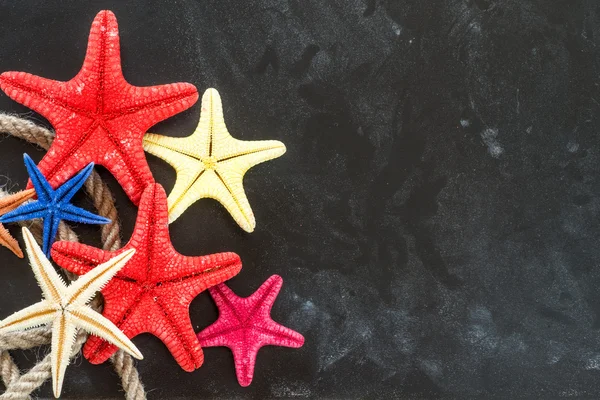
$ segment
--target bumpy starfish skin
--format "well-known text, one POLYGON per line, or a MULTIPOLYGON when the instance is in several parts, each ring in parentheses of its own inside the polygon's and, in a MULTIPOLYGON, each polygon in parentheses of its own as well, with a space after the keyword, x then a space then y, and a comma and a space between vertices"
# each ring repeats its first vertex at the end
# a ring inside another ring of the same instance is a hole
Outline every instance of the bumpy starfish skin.
POLYGON ((257 353, 260 348, 267 345, 283 346, 297 348, 302 346, 304 342, 304 337, 298 333, 273 321, 270 316, 271 309, 283 283, 282 277, 273 274, 254 294, 246 298, 237 297, 224 283, 209 289, 211 295, 215 301, 219 310, 219 319, 197 335, 202 347, 227 346, 233 351, 237 378, 240 385, 244 387, 250 385, 253 377, 257 353))
MULTIPOLYGON (((7 195, 0 198, 0 216, 1 216, 15 209, 21 204, 35 196, 35 189, 30 189, 18 192, 11 195, 7 195)), ((8 230, 0 223, 0 245, 1 245, 7 248, 20 258, 23 258, 23 253, 16 239, 14 239, 8 230)))
POLYGON ((69 202, 85 182, 93 170, 93 162, 58 188, 54 190, 29 156, 24 154, 25 164, 39 200, 21 206, 14 210, 0 217, 0 223, 13 222, 38 218, 43 218, 44 223, 43 236, 43 252, 49 256, 51 246, 55 239, 60 221, 65 220, 78 223, 95 224, 103 224, 110 223, 109 219, 96 215, 79 207, 74 206, 69 202))
POLYGON ((27 228, 23 228, 23 234, 30 263, 36 278, 42 290, 44 300, 17 312, 0 322, 0 333, 18 331, 48 324, 52 324, 51 359, 52 382, 55 398, 60 396, 65 371, 70 359, 77 331, 81 329, 110 341, 137 358, 142 359, 142 355, 133 343, 112 323, 87 305, 92 298, 131 258, 135 250, 128 250, 111 259, 80 278, 68 287, 43 253, 27 228))
POLYGON ((180 83, 149 87, 135 87, 126 82, 121 69, 119 35, 116 18, 111 11, 101 11, 93 21, 89 39, 87 53, 81 71, 71 81, 63 82, 46 79, 22 72, 7 72, 0 75, 0 87, 11 98, 43 115, 56 129, 56 139, 38 166, 55 188, 91 162, 104 166, 114 175, 132 201, 137 204, 145 186, 154 181, 146 160, 142 145, 143 134, 153 125, 192 106, 198 98, 197 89, 192 84, 180 83))
POLYGON ((264 141, 243 141, 232 138, 225 125, 220 94, 214 89, 207 89, 202 98, 202 106, 199 124, 194 133, 187 137, 179 138, 148 134, 144 137, 144 150, 166 161, 176 169, 177 177, 173 190, 169 195, 169 221, 173 222, 193 203, 202 198, 212 198, 222 203, 239 225, 248 232, 252 232, 257 224, 243 187, 243 178, 248 169, 260 163, 280 156, 285 153, 285 146, 281 142, 272 140, 264 141))
MULTIPOLYGON (((233 253, 224 253, 195 257, 183 256, 174 249, 169 239, 166 195, 161 185, 153 184, 147 187, 142 196, 134 232, 128 244, 119 250, 112 252, 73 242, 56 242, 52 250, 52 257, 59 265, 76 274, 86 273, 96 265, 128 249, 136 248, 136 254, 128 264, 102 291, 105 302, 103 315, 117 325, 130 338, 145 332, 151 333, 163 341, 182 368, 188 372, 200 367, 203 361, 203 354, 192 327, 189 315, 189 303, 206 288, 219 284, 237 274, 241 268, 240 257, 233 253)), ((84 348, 84 354, 89 361, 95 364, 104 362, 116 351, 115 347, 96 337, 90 337, 84 348)))

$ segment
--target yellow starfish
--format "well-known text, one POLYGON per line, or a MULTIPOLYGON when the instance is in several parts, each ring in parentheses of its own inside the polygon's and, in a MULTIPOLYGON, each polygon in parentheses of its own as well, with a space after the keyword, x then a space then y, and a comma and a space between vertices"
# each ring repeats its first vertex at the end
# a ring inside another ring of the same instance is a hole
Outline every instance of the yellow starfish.
POLYGON ((173 166, 177 173, 176 183, 168 198, 169 206, 169 222, 175 221, 191 204, 202 198, 212 198, 222 203, 238 224, 247 232, 252 232, 256 226, 255 218, 243 188, 243 178, 246 171, 255 165, 280 156, 285 153, 286 149, 283 143, 274 140, 256 141, 243 141, 233 138, 227 130, 224 120, 221 99, 217 90, 210 88, 204 93, 199 124, 193 134, 182 138, 162 136, 150 133, 144 136, 144 150, 164 160, 173 166))
MULTIPOLYGON (((1 216, 13 210, 26 201, 32 198, 36 194, 34 189, 28 189, 30 190, 25 190, 9 195, 1 195, 6 193, 4 191, 0 191, 0 216, 1 216)), ((1 245, 7 248, 20 258, 23 258, 23 253, 16 239, 14 239, 8 230, 0 223, 0 245, 1 245)))
POLYGON ((42 290, 44 299, 37 303, 13 314, 0 322, 0 334, 14 331, 18 331, 48 324, 52 324, 51 356, 53 389, 55 397, 60 397, 65 370, 69 362, 78 329, 82 329, 92 334, 100 337, 116 345, 140 360, 142 355, 133 343, 114 324, 86 304, 127 262, 134 255, 134 248, 124 252, 91 270, 69 286, 60 277, 35 241, 29 230, 24 227, 23 234, 30 263, 36 278, 42 290))

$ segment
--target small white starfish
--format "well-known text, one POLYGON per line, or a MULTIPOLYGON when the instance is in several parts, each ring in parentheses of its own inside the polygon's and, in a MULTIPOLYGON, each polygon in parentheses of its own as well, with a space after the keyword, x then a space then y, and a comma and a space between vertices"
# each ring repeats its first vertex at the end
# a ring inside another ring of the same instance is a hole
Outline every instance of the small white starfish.
POLYGON ((170 223, 176 220, 190 205, 202 198, 212 198, 222 203, 238 224, 247 232, 252 232, 257 224, 243 186, 243 179, 246 172, 255 165, 278 157, 286 152, 285 144, 275 140, 244 141, 233 138, 227 129, 225 124, 221 98, 217 90, 212 88, 206 90, 203 96, 199 123, 194 133, 186 137, 170 137, 147 133, 144 138, 144 149, 149 153, 161 158, 173 166, 177 173, 176 182, 168 198, 170 223))
POLYGON ((37 303, 13 314, 0 322, 0 334, 28 329, 47 324, 52 324, 51 358, 53 391, 56 398, 60 396, 66 368, 69 362, 78 329, 82 329, 114 344, 139 359, 143 358, 136 346, 114 324, 87 305, 94 295, 127 263, 134 253, 134 249, 126 251, 93 269, 68 286, 55 270, 34 239, 30 231, 24 227, 23 234, 28 257, 38 283, 42 290, 44 299, 37 303))

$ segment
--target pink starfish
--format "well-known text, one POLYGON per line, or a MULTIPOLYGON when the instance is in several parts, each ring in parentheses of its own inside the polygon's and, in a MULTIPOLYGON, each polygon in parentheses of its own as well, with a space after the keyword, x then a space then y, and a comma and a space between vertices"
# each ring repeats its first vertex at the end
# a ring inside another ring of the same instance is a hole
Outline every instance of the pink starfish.
POLYGON ((282 277, 273 275, 254 293, 250 297, 244 298, 239 297, 223 283, 208 289, 219 310, 219 317, 217 321, 202 331, 197 335, 202 347, 226 346, 232 350, 239 384, 245 387, 251 384, 253 376, 257 353, 260 348, 267 345, 272 345, 297 348, 302 346, 304 342, 304 337, 298 333, 273 321, 270 316, 271 309, 283 283, 282 277))

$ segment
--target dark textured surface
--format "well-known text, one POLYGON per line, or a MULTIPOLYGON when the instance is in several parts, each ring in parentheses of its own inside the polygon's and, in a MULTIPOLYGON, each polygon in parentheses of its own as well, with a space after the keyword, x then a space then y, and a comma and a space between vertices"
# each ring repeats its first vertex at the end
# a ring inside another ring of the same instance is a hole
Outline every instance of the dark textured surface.
MULTIPOLYGON (((21 70, 55 79, 69 80, 81 67, 90 24, 97 11, 107 7, 115 12, 120 24, 124 74, 131 84, 152 85, 178 81, 193 82, 201 92, 211 86, 220 90, 230 133, 241 139, 279 139, 289 148, 284 157, 251 169, 244 183, 258 223, 254 234, 245 234, 215 201, 202 200, 171 226, 174 245, 184 254, 196 255, 228 250, 239 252, 245 266, 230 286, 243 296, 252 293, 270 274, 281 274, 285 283, 273 311, 274 319, 306 336, 303 349, 263 348, 259 354, 253 384, 244 390, 236 382, 231 354, 227 349, 206 349, 205 366, 191 374, 181 371, 158 339, 145 335, 134 340, 147 359, 137 364, 151 399, 173 398, 356 397, 446 398, 451 397, 545 398, 600 396, 600 261, 599 139, 600 5, 596 0, 462 0, 200 1, 138 2, 104 1, 18 2, 0 1, 0 70, 21 70)), ((26 263, 1 248, 2 317, 39 299, 40 292, 26 263)), ((97 367, 80 360, 67 371, 63 397, 120 396, 118 380, 108 364, 97 367)), ((39 160, 43 154, 25 143, 9 137, 0 144, 0 171, 10 188, 24 187, 26 176, 20 157, 25 150, 39 160)), ((153 128, 156 133, 185 136, 196 127, 199 105, 153 128)), ((192 303, 191 316, 197 330, 216 320, 216 309, 205 292, 192 303)), ((102 170, 114 189, 128 239, 136 210, 106 171, 102 170)), ((155 178, 170 190, 176 174, 166 163, 148 156, 155 178)), ((23 113, 28 110, 0 95, 0 110, 23 113)), ((19 357, 20 366, 29 366, 46 348, 19 357)), ((97 244, 97 230, 80 226, 78 231, 97 244)), ((41 395, 50 396, 50 385, 45 385, 41 395)))

